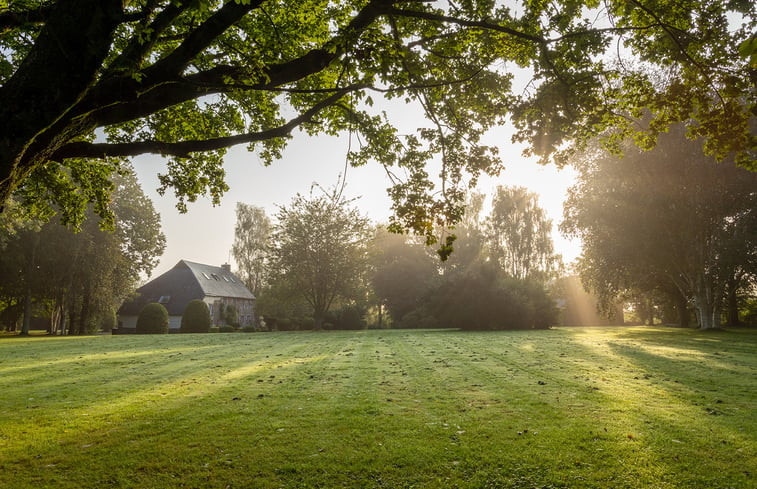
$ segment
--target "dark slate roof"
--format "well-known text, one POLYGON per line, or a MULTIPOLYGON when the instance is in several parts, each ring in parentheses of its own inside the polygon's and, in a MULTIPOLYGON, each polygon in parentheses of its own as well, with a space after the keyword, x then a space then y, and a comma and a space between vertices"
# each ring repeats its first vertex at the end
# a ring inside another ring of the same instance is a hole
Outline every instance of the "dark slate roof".
POLYGON ((250 299, 254 299, 254 296, 236 276, 222 267, 218 267, 190 262, 183 259, 177 266, 183 263, 191 270, 201 287, 206 296, 224 297, 228 297, 250 299))
POLYGON ((194 299, 202 299, 207 296, 249 299, 254 299, 254 296, 236 276, 222 267, 218 267, 181 260, 170 270, 137 289, 137 297, 124 303, 117 313, 121 315, 138 315, 141 310, 147 303, 156 302, 162 302, 170 315, 182 315, 188 303, 194 299))

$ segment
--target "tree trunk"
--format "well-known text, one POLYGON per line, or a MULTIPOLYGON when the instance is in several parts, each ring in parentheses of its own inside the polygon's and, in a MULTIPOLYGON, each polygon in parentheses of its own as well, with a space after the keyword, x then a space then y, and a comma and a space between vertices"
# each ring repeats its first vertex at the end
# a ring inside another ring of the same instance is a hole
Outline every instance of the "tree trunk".
POLYGON ((88 328, 87 328, 90 315, 90 307, 91 297, 89 284, 87 283, 82 299, 82 304, 79 318, 78 335, 84 335, 88 333, 88 328))
POLYGON ((20 334, 20 335, 24 336, 28 336, 30 331, 31 313, 32 293, 31 289, 31 285, 27 283, 25 296, 24 301, 24 307, 22 328, 20 334))
POLYGON ((322 331, 324 322, 325 312, 319 308, 314 308, 314 331, 322 331))
POLYGON ((675 289, 676 295, 675 305, 678 317, 678 322, 680 327, 684 328, 688 328, 690 324, 690 316, 688 306, 688 302, 685 296, 675 289))
POLYGON ((24 303, 24 314, 21 335, 29 336, 32 310, 31 312, 32 298, 32 283, 36 269, 36 253, 39 240, 39 234, 35 233, 33 236, 29 259, 27 263, 26 278, 26 284, 24 303))
POLYGON ((57 335, 59 330, 62 316, 62 310, 59 297, 55 301, 51 312, 50 335, 57 335))
POLYGON ((69 308, 68 329, 67 334, 72 335, 76 335, 78 332, 76 328, 77 323, 76 320, 76 311, 75 313, 76 308, 72 305, 70 309, 69 308))
POLYGON ((729 284, 727 298, 727 326, 737 326, 741 324, 739 317, 738 297, 737 292, 738 288, 733 284, 729 284))
POLYGON ((699 325, 699 328, 703 330, 716 329, 720 327, 720 310, 715 305, 710 294, 699 294, 695 296, 695 301, 696 313, 699 325))
POLYGON ((57 127, 65 120, 67 113, 95 80, 97 73, 108 53, 114 32, 122 16, 123 8, 121 0, 64 0, 56 3, 27 56, 15 72, 0 88, 0 181, 0 209, 15 190, 25 180, 35 167, 45 162, 54 149, 77 135, 62 136, 66 131, 66 127, 57 127))

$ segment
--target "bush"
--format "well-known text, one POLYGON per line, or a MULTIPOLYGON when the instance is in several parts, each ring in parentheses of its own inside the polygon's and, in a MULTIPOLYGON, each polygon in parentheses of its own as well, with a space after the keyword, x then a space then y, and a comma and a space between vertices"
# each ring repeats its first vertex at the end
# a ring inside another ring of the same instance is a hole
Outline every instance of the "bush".
POLYGON ((216 326, 214 326, 209 328, 209 333, 218 333, 220 332, 220 328, 216 326))
POLYGON ((556 306, 542 285, 532 281, 501 277, 495 269, 483 266, 469 272, 458 279, 449 281, 437 289, 434 295, 438 320, 445 326, 474 330, 535 329, 544 329, 556 323, 558 315, 556 306))
POLYGON ((253 326, 246 326, 241 329, 242 332, 250 333, 255 332, 258 330, 253 326))
POLYGON ((151 303, 144 306, 137 319, 136 330, 136 334, 168 334, 169 320, 167 309, 162 304, 156 303, 151 303))
POLYGON ((232 326, 229 325, 219 326, 219 332, 223 333, 234 332, 235 330, 236 329, 232 326))
POLYGON ((357 330, 366 328, 366 322, 364 319, 365 311, 364 309, 354 305, 350 305, 343 308, 334 314, 333 325, 333 329, 344 330, 357 330))
POLYGON ((290 331, 296 329, 293 325, 292 321, 288 318, 280 318, 274 323, 278 331, 290 331))
POLYGON ((313 330, 315 327, 315 319, 312 317, 307 317, 303 318, 301 324, 301 329, 306 330, 313 330))
POLYGON ((196 299, 189 302, 184 311, 181 321, 180 331, 183 333, 208 333, 210 328, 211 320, 209 308, 205 302, 199 299, 196 299))
POLYGON ((402 329, 435 329, 444 327, 444 325, 440 324, 438 318, 424 307, 419 307, 407 313, 397 322, 396 327, 402 329))

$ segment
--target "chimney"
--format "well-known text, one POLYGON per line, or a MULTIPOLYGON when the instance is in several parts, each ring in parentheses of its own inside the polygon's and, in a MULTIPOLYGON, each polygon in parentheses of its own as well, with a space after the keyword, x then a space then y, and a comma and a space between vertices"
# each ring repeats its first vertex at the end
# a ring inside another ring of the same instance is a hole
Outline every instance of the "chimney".
POLYGON ((231 268, 229 263, 224 263, 226 264, 221 265, 221 268, 225 270, 226 272, 231 273, 231 268))

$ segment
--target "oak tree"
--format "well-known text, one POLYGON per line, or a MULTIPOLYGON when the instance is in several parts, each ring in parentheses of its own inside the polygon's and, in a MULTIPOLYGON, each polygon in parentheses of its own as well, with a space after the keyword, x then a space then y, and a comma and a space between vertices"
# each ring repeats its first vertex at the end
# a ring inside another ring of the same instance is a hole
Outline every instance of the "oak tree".
POLYGON ((546 160, 564 161, 584 142, 605 131, 607 145, 616 149, 626 136, 634 134, 641 145, 650 146, 670 122, 684 121, 693 135, 704 137, 706 151, 721 157, 734 151, 745 165, 744 151, 756 143, 746 122, 755 109, 755 66, 752 46, 755 6, 749 0, 574 0, 517 2, 505 5, 490 1, 351 0, 286 2, 269 0, 17 0, 0 4, 0 206, 16 193, 28 208, 58 206, 65 222, 80 222, 87 200, 107 219, 108 177, 124 158, 151 152, 168 157, 167 170, 160 175, 161 192, 173 187, 181 209, 203 193, 217 201, 225 190, 223 157, 227 147, 245 143, 268 164, 280 156, 287 139, 297 127, 310 134, 358 133, 361 143, 348 152, 352 166, 373 160, 386 167, 392 180, 393 230, 417 230, 433 242, 433 227, 460 219, 464 174, 472 184, 481 173, 497 173, 501 166, 496 149, 482 144, 481 136, 491 127, 512 120, 516 130, 513 140, 528 143, 527 152, 546 160), (427 122, 415 132, 404 133, 382 112, 378 99, 397 99, 425 116, 427 122), (637 128, 632 120, 644 107, 655 115, 647 128, 637 128), (514 73, 526 70, 532 80, 524 86, 514 81, 514 73), (440 162, 440 188, 427 163, 440 162))

